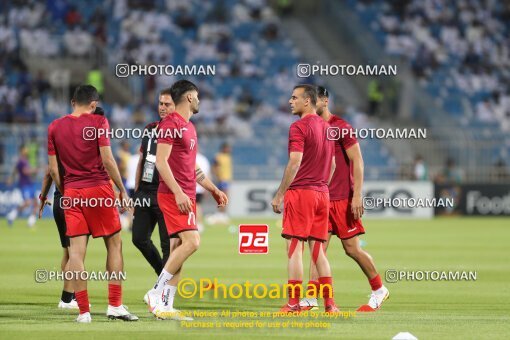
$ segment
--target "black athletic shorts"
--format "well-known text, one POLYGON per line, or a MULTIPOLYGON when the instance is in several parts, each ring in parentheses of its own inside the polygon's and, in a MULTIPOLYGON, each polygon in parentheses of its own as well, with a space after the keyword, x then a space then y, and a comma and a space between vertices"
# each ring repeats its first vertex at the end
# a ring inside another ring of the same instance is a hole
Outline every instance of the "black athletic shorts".
POLYGON ((55 189, 53 205, 53 214, 54 218, 59 234, 61 244, 64 249, 70 246, 70 242, 68 237, 66 235, 66 230, 67 230, 64 213, 64 210, 61 208, 60 203, 62 195, 55 189))

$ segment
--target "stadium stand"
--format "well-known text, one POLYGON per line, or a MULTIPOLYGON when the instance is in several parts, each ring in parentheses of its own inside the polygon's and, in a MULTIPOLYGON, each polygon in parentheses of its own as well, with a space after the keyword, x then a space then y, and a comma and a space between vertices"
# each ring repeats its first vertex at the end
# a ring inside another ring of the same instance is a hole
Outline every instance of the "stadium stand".
MULTIPOLYGON (((510 8, 507 2, 489 1, 434 1, 430 0, 372 1, 360 1, 348 0, 349 5, 360 17, 389 55, 396 56, 411 64, 413 72, 421 84, 436 101, 457 123, 457 127, 467 133, 480 145, 488 145, 479 157, 470 157, 482 164, 496 164, 510 155, 510 75, 509 71, 510 61, 510 8)), ((461 154, 466 145, 457 147, 445 146, 453 154, 461 154)), ((429 115, 429 125, 440 125, 444 122, 429 115)))
MULTIPOLYGON (((108 73, 103 76, 113 78, 116 63, 217 65, 215 77, 195 77, 201 91, 201 112, 196 121, 201 137, 202 152, 211 159, 223 140, 228 139, 232 143, 236 179, 270 179, 279 177, 286 160, 286 131, 292 120, 287 103, 291 87, 304 80, 296 77, 295 68, 301 55, 282 30, 279 19, 265 1, 254 0, 238 1, 231 0, 199 1, 94 1, 60 0, 43 2, 15 2, 1 5, 0 44, 6 52, 0 57, 6 66, 4 74, 0 75, 0 122, 7 124, 20 123, 31 124, 28 129, 19 129, 20 135, 5 137, 2 142, 5 146, 3 172, 9 171, 18 145, 34 137, 44 146, 45 125, 69 110, 68 95, 63 95, 53 86, 52 75, 40 71, 34 74, 33 60, 57 60, 71 57, 75 62, 93 60, 92 64, 106 63, 108 73), (105 58, 97 58, 99 49, 105 58), (249 136, 261 136, 255 140, 249 136)), ((177 77, 159 76, 133 76, 127 81, 113 79, 128 90, 130 100, 106 100, 102 103, 113 127, 137 127, 156 119, 155 104, 158 89, 169 86, 177 77)), ((396 162, 387 149, 377 140, 365 140, 363 146, 368 178, 381 178, 380 168, 397 170, 396 162)), ((353 121, 363 113, 350 107, 347 111, 347 119, 353 121)), ((82 78, 69 81, 73 86, 87 80, 82 78)), ((394 178, 396 171, 385 171, 389 179, 394 178)), ((98 73, 104 72, 104 65, 100 65, 98 73)), ((307 79, 320 84, 321 79, 307 79)), ((39 158, 44 163, 44 149, 39 158)), ((2 131, 9 131, 5 124, 2 131)))

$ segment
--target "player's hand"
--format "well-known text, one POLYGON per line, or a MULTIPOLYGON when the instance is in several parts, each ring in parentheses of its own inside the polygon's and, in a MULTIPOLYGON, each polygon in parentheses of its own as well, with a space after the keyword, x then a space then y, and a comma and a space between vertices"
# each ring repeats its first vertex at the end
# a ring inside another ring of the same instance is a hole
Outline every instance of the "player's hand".
POLYGON ((38 218, 41 219, 44 208, 47 205, 51 205, 51 202, 50 202, 46 199, 42 200, 39 200, 39 209, 38 218))
POLYGON ((211 192, 211 193, 218 205, 218 207, 223 207, 227 205, 228 203, 228 198, 226 194, 220 190, 218 189, 215 190, 211 192))
POLYGON ((351 203, 351 210, 353 214, 355 220, 360 219, 362 216, 364 212, 364 209, 361 196, 354 196, 351 203))
POLYGON ((281 207, 282 207, 283 200, 283 196, 277 193, 274 197, 271 203, 274 212, 280 214, 282 211, 281 207))
POLYGON ((175 197, 176 203, 180 212, 183 213, 187 214, 192 211, 192 202, 190 198, 183 192, 182 191, 176 194, 175 193, 175 197))
POLYGON ((133 204, 132 200, 129 196, 127 192, 125 190, 119 192, 119 198, 121 206, 119 210, 119 211, 121 214, 127 211, 131 211, 132 209, 133 204))

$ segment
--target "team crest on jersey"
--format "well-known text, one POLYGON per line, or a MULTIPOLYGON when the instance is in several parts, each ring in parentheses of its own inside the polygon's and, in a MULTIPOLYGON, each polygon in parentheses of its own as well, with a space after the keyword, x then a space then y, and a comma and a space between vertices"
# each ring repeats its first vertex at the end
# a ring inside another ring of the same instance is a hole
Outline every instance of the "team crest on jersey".
POLYGON ((193 150, 195 146, 195 139, 191 138, 190 141, 190 150, 193 150))

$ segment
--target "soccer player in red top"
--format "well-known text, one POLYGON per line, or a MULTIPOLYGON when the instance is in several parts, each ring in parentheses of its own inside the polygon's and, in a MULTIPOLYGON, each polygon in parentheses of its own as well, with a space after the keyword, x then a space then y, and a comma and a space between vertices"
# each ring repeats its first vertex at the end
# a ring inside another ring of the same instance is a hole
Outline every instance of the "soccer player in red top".
MULTIPOLYGON (((328 108, 329 98, 329 93, 324 87, 318 86, 318 95, 317 113, 330 124, 329 138, 335 141, 335 152, 336 168, 329 186, 330 197, 329 232, 337 236, 341 241, 346 254, 356 261, 367 277, 372 290, 372 294, 368 303, 357 309, 361 312, 371 312, 379 309, 381 305, 389 296, 389 291, 382 283, 381 278, 376 269, 372 258, 367 252, 361 249, 358 236, 365 233, 361 220, 364 211, 362 201, 363 170, 364 166, 361 151, 357 140, 353 134, 353 130, 350 124, 330 112, 328 108)), ((318 275, 315 266, 311 261, 310 268, 310 280, 308 284, 310 294, 300 302, 302 309, 314 309, 318 306, 316 297, 309 297, 316 289, 311 288, 318 285, 317 279, 318 275)), ((325 245, 326 250, 329 243, 330 235, 325 245)))
POLYGON ((159 319, 191 320, 172 307, 183 264, 199 248, 200 238, 196 222, 196 182, 212 194, 219 206, 224 207, 228 202, 227 196, 210 181, 196 164, 196 159, 198 139, 195 128, 190 118, 199 111, 198 89, 191 81, 181 80, 173 84, 170 89, 171 96, 175 104, 175 111, 166 116, 159 124, 158 145, 156 153, 156 166, 159 173, 160 183, 158 189, 158 203, 163 214, 170 239, 170 255, 154 287, 146 294, 150 311, 159 319))
MULTIPOLYGON (((124 187, 110 147, 109 139, 101 131, 109 129, 108 121, 104 116, 93 114, 100 98, 97 91, 92 85, 83 85, 76 88, 72 100, 73 112, 52 122, 48 128, 48 150, 50 174, 58 189, 63 195, 61 202, 67 227, 66 235, 70 238, 69 259, 69 271, 74 272, 84 272, 84 261, 89 235, 103 238, 107 249, 107 260, 106 269, 114 279, 123 271, 123 263, 119 215, 116 206, 101 206, 96 203, 115 200, 114 192, 110 181, 110 177, 120 191, 120 199, 124 202, 129 198, 124 187), (59 171, 59 162, 65 170, 62 177, 59 171)), ((129 313, 122 304, 121 280, 109 280, 108 293, 109 304, 107 310, 108 318, 135 322, 139 318, 129 313)), ((76 321, 83 323, 91 322, 87 284, 82 275, 75 275, 72 283, 80 313, 76 321)))
POLYGON ((282 236, 286 238, 288 259, 288 287, 289 301, 280 311, 285 312, 300 312, 299 302, 303 273, 303 267, 302 258, 304 243, 308 241, 313 261, 317 266, 324 299, 326 312, 338 312, 333 297, 333 286, 330 267, 322 245, 328 239, 328 231, 327 226, 329 206, 328 181, 334 168, 334 156, 333 143, 327 139, 327 129, 329 125, 316 114, 315 108, 317 100, 317 94, 315 86, 309 85, 296 85, 289 101, 293 113, 301 118, 292 124, 289 131, 289 160, 282 181, 272 202, 274 212, 281 213, 281 206, 283 201, 283 227, 282 236))

